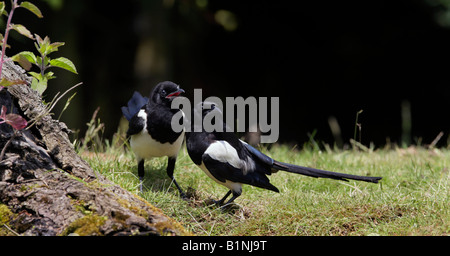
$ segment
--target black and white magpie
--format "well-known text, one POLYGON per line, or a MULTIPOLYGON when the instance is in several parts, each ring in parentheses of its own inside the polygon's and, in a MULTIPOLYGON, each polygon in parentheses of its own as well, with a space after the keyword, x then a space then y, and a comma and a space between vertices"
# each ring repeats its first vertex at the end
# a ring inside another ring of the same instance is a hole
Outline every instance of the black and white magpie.
MULTIPOLYGON (((228 205, 241 195, 242 191, 242 184, 246 184, 278 192, 280 191, 271 183, 266 175, 271 175, 279 170, 319 178, 327 178, 348 181, 347 179, 358 180, 368 182, 378 183, 381 177, 377 177, 359 176, 322 170, 285 163, 277 161, 259 151, 238 138, 233 132, 206 132, 203 126, 200 133, 195 131, 200 131, 200 127, 196 127, 192 121, 191 127, 193 132, 186 132, 186 144, 189 155, 193 162, 198 166, 211 178, 218 183, 230 189, 223 198, 215 203, 219 205, 223 204, 228 196, 232 194, 231 199, 225 204, 228 205)), ((196 106, 193 111, 197 118, 204 118, 210 111, 222 111, 215 107, 214 103, 204 102, 200 106, 196 106)), ((226 124, 221 120, 215 120, 215 122, 222 122, 224 127, 223 131, 226 131, 226 124)))
POLYGON ((140 181, 140 190, 142 193, 142 185, 145 173, 144 166, 144 160, 156 157, 168 156, 167 173, 179 191, 183 198, 185 195, 173 176, 176 160, 184 138, 184 130, 180 132, 174 132, 171 126, 172 117, 181 109, 171 109, 171 101, 185 91, 176 84, 167 80, 158 84, 152 91, 149 98, 143 96, 138 92, 134 92, 126 107, 121 108, 124 115, 129 122, 129 128, 126 135, 130 137, 130 145, 132 150, 135 154, 138 162, 138 174, 140 181))

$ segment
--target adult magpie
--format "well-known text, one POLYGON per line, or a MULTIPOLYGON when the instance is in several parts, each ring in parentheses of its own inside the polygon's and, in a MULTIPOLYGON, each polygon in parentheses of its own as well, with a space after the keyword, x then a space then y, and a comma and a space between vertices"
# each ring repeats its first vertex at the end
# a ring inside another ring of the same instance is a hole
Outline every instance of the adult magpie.
MULTIPOLYGON (((241 195, 242 191, 242 184, 246 184, 278 192, 280 192, 275 186, 271 184, 267 176, 280 170, 304 175, 317 178, 327 178, 348 181, 348 179, 377 183, 382 177, 377 177, 359 176, 322 170, 285 163, 277 161, 257 150, 243 141, 238 139, 234 133, 230 132, 206 132, 204 127, 200 127, 192 121, 191 126, 193 132, 186 132, 186 144, 189 155, 193 162, 198 166, 211 178, 218 183, 230 189, 222 199, 218 201, 214 201, 217 205, 222 205, 230 194, 232 194, 231 199, 225 204, 228 205, 241 195)), ((198 104, 194 109, 194 115, 202 120, 210 111, 221 111, 213 103, 207 102, 203 102, 198 104)), ((214 121, 223 123, 223 131, 226 131, 226 124, 221 120, 214 121)))
POLYGON ((158 83, 150 94, 150 98, 144 97, 138 92, 134 92, 126 107, 121 108, 124 115, 129 122, 129 127, 126 135, 130 137, 130 145, 132 150, 135 154, 138 162, 138 174, 140 181, 140 190, 142 193, 142 185, 145 173, 144 166, 144 160, 156 157, 168 156, 167 173, 179 191, 183 198, 185 195, 173 176, 176 159, 182 144, 184 137, 184 130, 180 132, 174 132, 171 126, 172 117, 181 109, 171 109, 171 101, 185 91, 176 84, 169 81, 158 83))

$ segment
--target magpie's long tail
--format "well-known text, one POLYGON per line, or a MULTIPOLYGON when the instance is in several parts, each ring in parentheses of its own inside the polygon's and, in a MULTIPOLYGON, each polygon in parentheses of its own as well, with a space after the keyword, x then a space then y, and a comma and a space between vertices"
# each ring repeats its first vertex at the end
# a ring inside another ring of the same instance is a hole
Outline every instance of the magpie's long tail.
POLYGON ((339 180, 348 181, 348 179, 376 183, 383 178, 381 177, 359 176, 355 175, 340 173, 311 168, 309 167, 298 166, 296 165, 280 162, 274 160, 273 167, 275 169, 308 176, 318 178, 327 178, 339 180))
POLYGON ((143 97, 139 92, 135 91, 132 97, 128 102, 126 106, 121 107, 122 112, 125 117, 129 122, 133 116, 138 113, 143 106, 147 104, 149 100, 147 97, 143 97))

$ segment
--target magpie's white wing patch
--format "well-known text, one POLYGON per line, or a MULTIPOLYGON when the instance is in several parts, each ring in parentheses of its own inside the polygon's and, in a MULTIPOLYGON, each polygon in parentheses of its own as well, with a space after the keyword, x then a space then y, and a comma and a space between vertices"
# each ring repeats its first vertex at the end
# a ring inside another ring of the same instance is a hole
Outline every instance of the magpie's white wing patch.
POLYGON ((223 141, 219 140, 212 143, 207 149, 205 153, 215 160, 225 163, 227 163, 238 169, 242 170, 244 175, 246 175, 248 171, 253 171, 255 168, 255 163, 251 158, 247 156, 245 160, 240 159, 238 154, 235 148, 230 145, 227 141, 223 141))
POLYGON ((212 158, 218 161, 229 164, 236 168, 240 169, 241 167, 241 160, 238 155, 236 149, 231 146, 228 142, 224 141, 215 141, 209 146, 205 152, 207 154, 212 158))
POLYGON ((147 115, 144 109, 142 109, 138 112, 137 116, 142 119, 144 120, 144 126, 143 130, 146 130, 147 122, 147 115))

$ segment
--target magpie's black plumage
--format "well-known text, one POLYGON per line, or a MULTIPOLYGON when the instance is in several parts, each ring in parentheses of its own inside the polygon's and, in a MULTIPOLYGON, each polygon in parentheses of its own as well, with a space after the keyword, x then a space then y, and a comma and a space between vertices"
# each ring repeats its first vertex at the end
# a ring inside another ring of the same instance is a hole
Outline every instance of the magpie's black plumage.
MULTIPOLYGON (((220 200, 215 203, 219 204, 223 204, 227 197, 232 193, 232 197, 226 204, 233 202, 242 192, 242 184, 246 184, 274 191, 279 192, 277 188, 271 184, 267 176, 280 170, 304 175, 317 178, 327 178, 348 181, 348 179, 377 183, 382 177, 376 177, 360 176, 327 171, 285 163, 277 161, 262 153, 253 147, 238 139, 234 133, 228 132, 206 132, 202 126, 200 132, 186 132, 186 144, 189 155, 194 163, 200 167, 207 175, 218 183, 227 187, 231 190, 220 200)), ((203 102, 200 106, 196 106, 193 111, 197 118, 203 119, 210 111, 220 111, 213 103, 203 102)), ((192 131, 199 131, 200 127, 195 127, 192 122, 192 131)), ((226 131, 226 124, 221 120, 214 120, 217 122, 223 122, 224 131, 226 131)))
POLYGON ((132 98, 128 101, 127 106, 121 107, 122 112, 125 117, 128 121, 130 121, 134 115, 138 113, 141 108, 148 103, 149 99, 147 97, 143 97, 139 92, 135 91, 133 94, 132 98))
POLYGON ((174 98, 185 92, 174 83, 169 81, 165 81, 158 84, 152 91, 149 98, 144 97, 136 91, 126 106, 121 108, 124 115, 129 121, 129 128, 126 135, 130 137, 130 145, 137 158, 138 164, 138 175, 141 182, 140 189, 142 193, 142 182, 145 174, 144 167, 144 160, 155 157, 168 156, 167 174, 171 178, 178 189, 181 196, 185 195, 173 176, 176 159, 184 138, 184 130, 181 132, 174 132, 171 126, 172 117, 181 109, 171 109, 171 103, 174 98))

